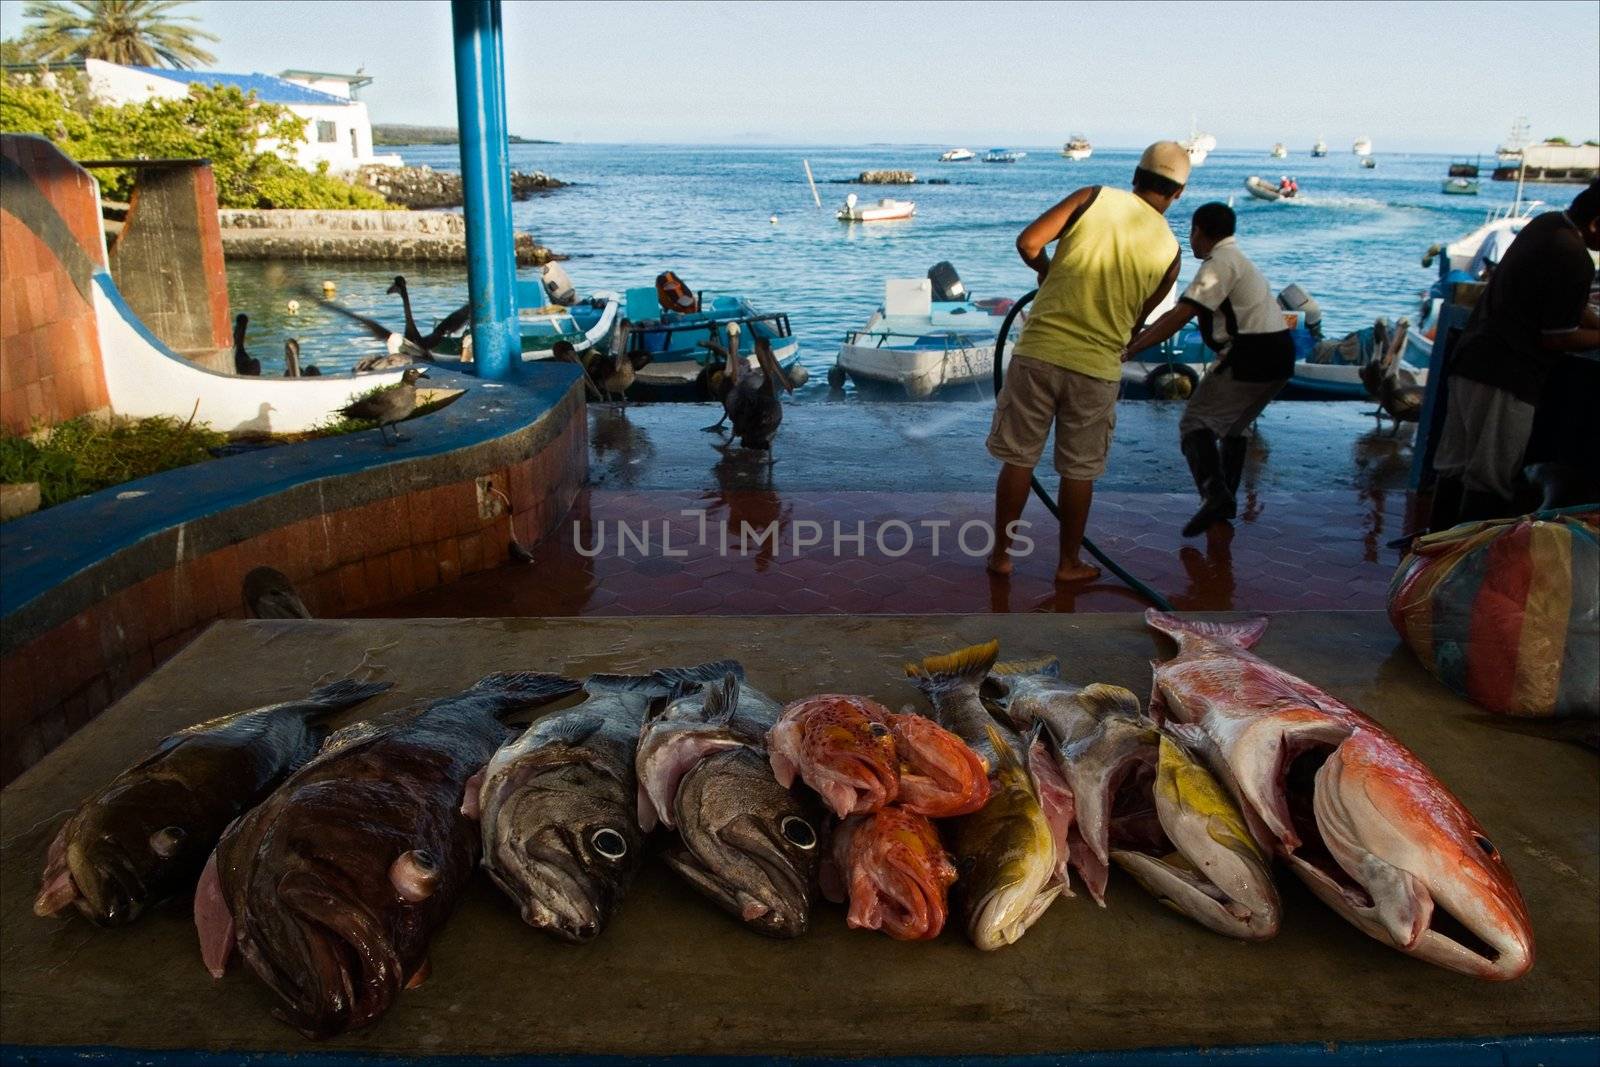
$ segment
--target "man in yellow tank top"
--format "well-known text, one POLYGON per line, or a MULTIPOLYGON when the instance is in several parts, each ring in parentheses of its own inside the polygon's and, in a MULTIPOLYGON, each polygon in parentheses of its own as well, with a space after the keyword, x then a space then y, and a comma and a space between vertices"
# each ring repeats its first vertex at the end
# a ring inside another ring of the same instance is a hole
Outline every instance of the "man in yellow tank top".
POLYGON ((1079 558, 1095 481, 1104 471, 1114 426, 1123 346, 1177 280, 1180 248, 1163 216, 1183 191, 1190 169, 1187 152, 1177 142, 1163 141, 1146 148, 1134 173, 1132 192, 1102 187, 1081 188, 1036 219, 1017 238, 1018 253, 1038 273, 1039 289, 996 402, 987 448, 1003 465, 996 488, 995 548, 987 566, 1001 577, 1011 572, 1010 534, 1026 503, 1031 480, 1053 423, 1055 431, 1054 465, 1060 477, 1060 556, 1056 582, 1091 580, 1100 570, 1079 558), (1051 242, 1057 243, 1053 257, 1045 254, 1051 242))

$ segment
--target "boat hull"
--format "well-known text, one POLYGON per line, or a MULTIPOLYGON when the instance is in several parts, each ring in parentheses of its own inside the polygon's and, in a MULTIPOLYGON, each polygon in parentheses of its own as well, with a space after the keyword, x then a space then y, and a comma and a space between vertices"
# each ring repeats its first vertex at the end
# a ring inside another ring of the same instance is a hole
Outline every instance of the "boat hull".
POLYGON ((1243 183, 1252 196, 1265 201, 1274 202, 1284 199, 1283 194, 1274 186, 1257 176, 1251 176, 1243 183))
MULTIPOLYGON (((627 399, 650 402, 698 402, 710 398, 703 376, 706 365, 685 352, 666 354, 665 358, 657 358, 636 371, 634 383, 627 392, 627 399)), ((798 362, 798 338, 788 337, 772 343, 773 354, 781 369, 787 374, 798 362)), ((746 355, 745 366, 753 372, 759 373, 759 365, 753 355, 746 355)))
MULTIPOLYGON (((874 345, 845 343, 838 354, 838 365, 858 388, 864 391, 896 393, 912 400, 928 399, 941 395, 965 393, 980 395, 992 390, 994 337, 962 346, 931 348, 879 347, 874 345)), ((1007 344, 1004 355, 1009 358, 1012 346, 1007 344)))
MULTIPOLYGON (((1281 395, 1284 399, 1368 399, 1369 395, 1359 376, 1359 366, 1352 364, 1318 364, 1298 360, 1295 365, 1295 373, 1281 395)), ((1408 359, 1404 364, 1407 371, 1416 376, 1418 384, 1425 385, 1427 378, 1426 366, 1416 366, 1408 359)), ((1408 347, 1408 355, 1413 351, 1408 347)))

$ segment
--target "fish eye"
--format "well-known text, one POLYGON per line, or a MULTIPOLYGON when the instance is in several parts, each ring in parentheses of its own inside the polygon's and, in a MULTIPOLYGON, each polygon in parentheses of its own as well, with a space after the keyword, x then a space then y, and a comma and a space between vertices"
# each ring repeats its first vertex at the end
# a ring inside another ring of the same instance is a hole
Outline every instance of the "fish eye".
POLYGON ((594 832, 590 840, 592 846, 599 855, 610 860, 617 860, 622 858, 627 854, 628 846, 626 839, 616 830, 609 828, 603 828, 594 832))
POLYGON ((784 817, 780 824, 780 829, 785 839, 797 847, 807 851, 814 848, 817 843, 817 836, 815 831, 807 821, 797 816, 790 815, 784 817))
POLYGON ((875 737, 881 738, 889 735, 890 731, 889 727, 883 723, 874 721, 868 727, 870 733, 875 737))
POLYGON ((169 826, 153 833, 149 840, 150 848, 155 854, 164 859, 170 858, 178 852, 181 847, 186 836, 186 830, 180 826, 169 826))
POLYGON ((1486 855, 1493 857, 1497 854, 1497 850, 1493 843, 1480 834, 1473 834, 1474 840, 1486 855))

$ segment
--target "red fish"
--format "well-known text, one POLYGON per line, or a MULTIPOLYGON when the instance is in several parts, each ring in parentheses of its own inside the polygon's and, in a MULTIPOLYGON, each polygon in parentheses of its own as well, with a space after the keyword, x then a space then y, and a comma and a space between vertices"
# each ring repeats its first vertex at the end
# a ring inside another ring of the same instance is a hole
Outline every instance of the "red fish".
POLYGON ((768 735, 768 755, 778 783, 788 788, 798 774, 839 818, 878 811, 899 796, 898 756, 887 709, 868 698, 826 693, 790 703, 768 735))
POLYGON ((1150 625, 1178 641, 1178 655, 1156 666, 1150 713, 1169 722, 1171 731, 1206 754, 1237 800, 1259 845, 1283 858, 1320 899, 1370 936, 1441 967, 1486 979, 1514 979, 1529 970, 1535 958, 1532 931, 1525 904, 1505 860, 1473 816, 1407 747, 1367 716, 1249 652, 1266 628, 1266 618, 1224 623, 1190 621, 1152 610, 1145 614, 1150 625))
POLYGON ((833 836, 832 856, 839 882, 823 881, 837 899, 842 899, 841 887, 849 893, 849 927, 879 930, 897 940, 925 940, 939 936, 948 912, 948 889, 958 876, 931 822, 926 817, 892 805, 873 814, 853 817, 842 823, 833 836))
POLYGON ((889 723, 899 754, 899 805, 908 811, 934 818, 948 818, 971 813, 983 807, 990 794, 988 772, 981 758, 958 736, 925 716, 914 714, 889 715, 889 723))

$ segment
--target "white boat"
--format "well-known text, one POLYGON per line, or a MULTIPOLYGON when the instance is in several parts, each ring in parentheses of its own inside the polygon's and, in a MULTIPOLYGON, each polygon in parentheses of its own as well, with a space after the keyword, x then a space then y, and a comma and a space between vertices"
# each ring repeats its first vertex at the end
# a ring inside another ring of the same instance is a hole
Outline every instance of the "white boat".
POLYGON ((1283 143, 1279 142, 1274 144, 1270 152, 1271 158, 1286 158, 1288 154, 1287 148, 1283 143))
POLYGON ((1320 136, 1311 148, 1311 157, 1318 158, 1326 157, 1328 153, 1328 147, 1325 141, 1320 136))
POLYGON ((875 204, 860 204, 855 193, 850 193, 836 216, 842 222, 869 222, 908 219, 915 215, 916 206, 914 202, 898 200, 893 198, 882 198, 875 204))
MULTIPOLYGON (((890 279, 885 282, 884 300, 862 329, 849 331, 842 344, 829 382, 840 388, 847 377, 861 390, 886 390, 917 401, 951 389, 981 393, 992 387, 994 349, 1009 301, 974 303, 949 264, 940 264, 928 273, 939 278, 940 299, 936 300, 932 278, 890 279)), ((1009 356, 1012 347, 1008 341, 1004 355, 1009 356)))
POLYGON ((976 153, 969 149, 965 148, 953 148, 941 154, 939 158, 939 162, 956 162, 969 161, 976 158, 976 153))
POLYGON ((1092 145, 1083 135, 1075 135, 1063 145, 1062 156, 1076 161, 1087 160, 1092 154, 1092 145))
MULTIPOLYGON (((1130 399, 1185 399, 1214 362, 1214 355, 1205 345, 1197 325, 1188 324, 1179 333, 1155 348, 1146 350, 1121 365, 1122 397, 1130 399)), ((1178 288, 1174 287, 1144 321, 1153 322, 1177 304, 1178 288)))
POLYGON ((1527 117, 1519 117, 1513 124, 1508 139, 1497 148, 1497 162, 1502 165, 1516 166, 1521 162, 1523 150, 1531 144, 1531 129, 1527 117))
POLYGON ((982 161, 986 163, 1014 163, 1026 157, 1027 152, 1002 148, 991 148, 984 156, 982 161))
POLYGON ((1443 246, 1435 245, 1429 248, 1422 262, 1425 268, 1438 264, 1438 277, 1430 288, 1422 292, 1415 325, 1406 335, 1406 361, 1424 367, 1428 366, 1440 313, 1455 283, 1480 281, 1489 265, 1496 263, 1518 233, 1543 205, 1543 201, 1534 200, 1512 204, 1488 213, 1483 223, 1469 233, 1443 246))
POLYGON ((1359 157, 1367 157, 1371 156, 1373 149, 1372 142, 1370 138, 1364 135, 1355 140, 1352 145, 1352 153, 1359 157))
POLYGON ((1181 146, 1186 150, 1192 166, 1198 166, 1204 163, 1210 151, 1215 150, 1217 143, 1216 138, 1208 133, 1199 132, 1196 119, 1192 116, 1190 137, 1181 142, 1181 146))

